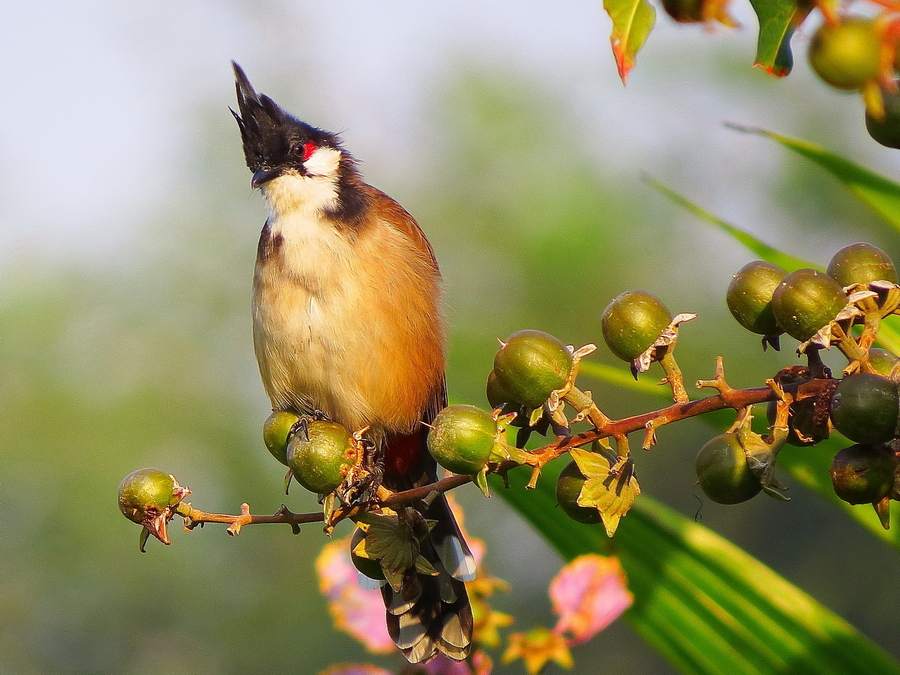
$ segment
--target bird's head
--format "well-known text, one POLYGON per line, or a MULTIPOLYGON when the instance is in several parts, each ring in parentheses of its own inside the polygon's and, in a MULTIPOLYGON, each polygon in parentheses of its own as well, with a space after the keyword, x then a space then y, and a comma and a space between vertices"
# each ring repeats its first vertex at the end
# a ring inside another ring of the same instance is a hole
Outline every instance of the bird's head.
POLYGON ((252 185, 256 189, 284 175, 319 177, 336 181, 340 175, 341 165, 353 162, 343 149, 336 135, 310 125, 297 119, 283 110, 268 96, 259 94, 254 90, 242 68, 233 61, 239 112, 231 111, 239 125, 247 166, 253 172, 252 185))

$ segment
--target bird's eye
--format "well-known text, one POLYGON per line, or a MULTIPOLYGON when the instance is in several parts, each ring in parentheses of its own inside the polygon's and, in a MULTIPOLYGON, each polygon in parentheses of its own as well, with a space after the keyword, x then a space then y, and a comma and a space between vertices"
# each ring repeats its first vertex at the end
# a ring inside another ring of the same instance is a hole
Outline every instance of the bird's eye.
POLYGON ((303 143, 297 143, 291 148, 292 154, 299 155, 304 162, 308 160, 313 154, 317 148, 316 144, 310 141, 303 143))

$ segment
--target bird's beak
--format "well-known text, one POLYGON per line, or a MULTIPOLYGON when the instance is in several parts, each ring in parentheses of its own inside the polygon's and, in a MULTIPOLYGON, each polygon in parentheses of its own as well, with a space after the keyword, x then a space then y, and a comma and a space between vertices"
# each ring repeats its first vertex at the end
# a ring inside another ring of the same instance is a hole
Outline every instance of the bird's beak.
POLYGON ((251 187, 254 189, 258 188, 268 182, 277 178, 283 174, 283 170, 280 168, 276 168, 272 169, 259 169, 254 172, 251 181, 251 187))

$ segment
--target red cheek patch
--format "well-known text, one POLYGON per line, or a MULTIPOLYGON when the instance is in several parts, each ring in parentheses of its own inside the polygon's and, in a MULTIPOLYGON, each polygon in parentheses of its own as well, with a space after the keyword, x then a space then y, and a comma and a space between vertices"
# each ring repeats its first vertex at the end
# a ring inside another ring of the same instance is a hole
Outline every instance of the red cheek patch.
POLYGON ((306 161, 312 156, 316 149, 316 145, 312 142, 306 142, 303 148, 303 152, 302 161, 306 161))

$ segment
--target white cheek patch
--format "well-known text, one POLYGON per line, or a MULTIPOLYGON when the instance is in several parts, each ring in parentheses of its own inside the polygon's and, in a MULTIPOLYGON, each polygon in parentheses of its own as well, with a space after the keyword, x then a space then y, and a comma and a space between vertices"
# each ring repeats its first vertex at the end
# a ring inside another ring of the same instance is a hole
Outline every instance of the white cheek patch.
POLYGON ((313 178, 318 177, 328 178, 335 181, 338 175, 339 164, 341 153, 336 149, 322 146, 317 148, 308 159, 303 163, 309 176, 313 178))

